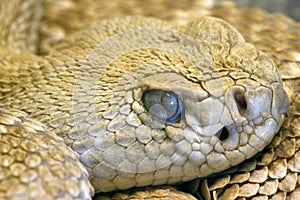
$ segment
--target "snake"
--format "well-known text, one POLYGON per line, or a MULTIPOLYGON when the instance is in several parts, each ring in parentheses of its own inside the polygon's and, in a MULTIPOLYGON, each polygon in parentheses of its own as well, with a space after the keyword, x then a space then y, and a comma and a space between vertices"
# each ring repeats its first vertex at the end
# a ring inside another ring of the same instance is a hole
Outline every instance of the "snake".
POLYGON ((0 199, 91 199, 96 192, 94 199, 295 199, 300 194, 299 110, 299 82, 300 40, 299 24, 286 16, 267 13, 259 9, 241 8, 233 3, 213 4, 200 1, 178 4, 161 0, 149 2, 129 1, 94 2, 90 1, 61 3, 62 10, 57 10, 57 2, 49 0, 43 2, 36 0, 3 0, 1 4, 0 47, 1 66, 0 90, 1 94, 0 105, 0 199), (95 15, 84 18, 83 7, 95 15), (187 193, 181 186, 194 191, 187 193))

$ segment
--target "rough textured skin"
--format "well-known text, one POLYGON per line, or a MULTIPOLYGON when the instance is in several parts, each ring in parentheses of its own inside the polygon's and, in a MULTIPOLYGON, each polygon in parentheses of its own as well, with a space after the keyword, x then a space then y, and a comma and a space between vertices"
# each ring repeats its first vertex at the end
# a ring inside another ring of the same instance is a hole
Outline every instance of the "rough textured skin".
MULTIPOLYGON (((247 43, 235 29, 223 21, 211 18, 202 18, 195 20, 185 27, 186 21, 179 19, 180 28, 174 19, 172 24, 155 19, 137 18, 117 18, 99 23, 70 37, 62 44, 54 48, 50 54, 44 57, 20 54, 9 48, 1 52, 3 70, 1 80, 3 104, 26 112, 32 117, 46 124, 49 130, 64 138, 65 143, 77 151, 90 174, 90 180, 97 191, 108 191, 140 186, 179 182, 219 172, 252 156, 269 143, 281 124, 280 114, 286 112, 287 104, 285 94, 281 88, 281 82, 273 62, 270 58, 247 43), (165 124, 151 118, 143 106, 141 100, 142 92, 148 88, 162 89, 176 92, 183 100, 186 110, 183 122, 175 124, 165 124), (264 118, 259 118, 255 112, 241 112, 230 93, 236 91, 244 93, 248 105, 247 109, 252 111, 258 106, 264 118), (230 130, 230 138, 220 142, 215 135, 223 126, 239 127, 239 133, 230 130), (213 115, 201 120, 197 112, 192 112, 197 108, 203 113, 214 113, 218 110, 224 110, 220 116, 213 115), (189 42, 196 46, 196 51, 190 52, 189 42), (202 110, 210 104, 214 105, 214 110, 202 110), (151 29, 140 29, 125 32, 132 28, 150 27, 151 29), (246 128, 251 122, 254 131, 250 131, 246 128), (106 41, 112 33, 120 34, 106 41), (99 68, 100 65, 110 64, 108 68, 99 68), (138 153, 136 159, 131 160, 133 153, 138 153), (246 70, 243 65, 254 66, 246 70), (176 153, 181 159, 174 159, 176 153), (155 73, 155 82, 151 77, 155 73), (261 93, 256 98, 252 95, 261 93), (137 174, 142 171, 150 173, 137 174)), ((274 195, 279 195, 296 195, 299 184, 296 180, 298 176, 297 155, 292 153, 298 151, 297 134, 297 119, 293 113, 297 100, 297 73, 285 73, 285 77, 294 79, 286 84, 292 105, 291 113, 285 123, 285 127, 266 150, 262 160, 259 156, 240 167, 232 169, 236 176, 226 174, 215 180, 203 180, 201 193, 205 198, 248 197, 256 195, 261 198, 274 195), (282 166, 283 173, 279 177, 273 166, 282 166), (267 193, 266 186, 269 180, 273 183, 271 192, 267 193), (296 130, 290 127, 293 123, 296 130)), ((248 19, 246 14, 230 4, 213 8, 209 11, 214 15, 220 14, 223 8, 232 8, 231 18, 238 29, 245 30, 246 40, 253 42, 272 56, 282 72, 298 69, 294 61, 299 60, 299 55, 293 49, 289 51, 280 45, 276 46, 282 54, 274 53, 274 48, 268 48, 267 40, 263 36, 269 37, 268 23, 264 24, 258 19, 267 21, 266 14, 258 11, 257 19, 248 18, 250 22, 257 22, 256 26, 244 26, 239 21, 248 19), (258 36, 256 28, 261 26, 264 32, 258 36)), ((285 21, 282 30, 289 26, 295 33, 289 30, 287 48, 299 37, 295 24, 287 19, 278 17, 274 19, 285 21)), ((172 190, 161 190, 134 194, 139 198, 145 197, 152 198, 159 192, 161 198, 173 195, 172 190)), ((187 16, 197 16, 195 12, 188 12, 187 16)), ((124 194, 123 199, 130 198, 124 194)))
POLYGON ((27 118, 25 113, 12 109, 0 108, 0 130, 1 134, 0 143, 0 150, 1 154, 0 159, 1 163, 0 184, 0 199, 49 199, 49 197, 56 199, 87 199, 94 192, 88 180, 88 176, 87 172, 79 161, 77 155, 68 147, 64 144, 62 139, 46 131, 46 127, 39 122, 27 118))

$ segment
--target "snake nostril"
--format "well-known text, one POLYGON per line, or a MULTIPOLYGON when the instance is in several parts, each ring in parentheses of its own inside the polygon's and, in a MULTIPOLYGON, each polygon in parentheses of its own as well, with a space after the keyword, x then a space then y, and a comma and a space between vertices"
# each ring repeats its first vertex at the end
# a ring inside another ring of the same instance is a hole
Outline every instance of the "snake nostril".
POLYGON ((247 108, 247 104, 246 99, 244 93, 238 92, 236 92, 234 96, 237 106, 239 111, 242 116, 246 114, 247 108))
POLYGON ((227 129, 228 128, 223 127, 221 130, 220 129, 216 135, 221 141, 225 140, 229 137, 229 133, 227 129))

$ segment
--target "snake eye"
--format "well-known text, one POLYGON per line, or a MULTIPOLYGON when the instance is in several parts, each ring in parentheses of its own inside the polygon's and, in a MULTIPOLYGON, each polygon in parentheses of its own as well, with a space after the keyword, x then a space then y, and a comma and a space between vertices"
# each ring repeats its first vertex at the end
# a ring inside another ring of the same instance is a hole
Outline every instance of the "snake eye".
POLYGON ((180 98, 175 94, 176 93, 159 90, 153 89, 154 90, 149 90, 144 92, 142 99, 143 103, 145 107, 152 116, 160 120, 162 120, 166 122, 173 123, 178 122, 180 119, 183 107, 180 98))

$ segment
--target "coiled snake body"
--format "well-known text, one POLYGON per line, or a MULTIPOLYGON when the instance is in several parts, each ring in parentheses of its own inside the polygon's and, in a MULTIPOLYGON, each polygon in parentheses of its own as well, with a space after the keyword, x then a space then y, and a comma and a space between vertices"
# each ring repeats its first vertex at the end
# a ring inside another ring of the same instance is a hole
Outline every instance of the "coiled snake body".
MULTIPOLYGON (((33 54, 36 48, 38 21, 42 9, 39 1, 30 0, 26 1, 1 1, 1 76, 0 161, 0 198, 11 198, 73 198, 89 199, 94 192, 110 192, 138 187, 176 184, 211 175, 230 169, 214 179, 202 179, 198 192, 201 198, 244 198, 253 196, 264 198, 282 196, 292 198, 299 194, 299 144, 298 111, 299 47, 295 47, 293 42, 299 40, 299 25, 284 17, 273 16, 257 11, 260 15, 251 18, 231 4, 217 6, 209 11, 212 16, 226 7, 234 8, 228 16, 239 29, 246 32, 246 39, 257 45, 259 49, 247 42, 233 26, 218 18, 201 16, 200 10, 188 13, 190 20, 168 21, 138 16, 117 17, 105 19, 70 36, 44 56, 33 54), (290 98, 291 110, 279 134, 284 115, 289 107, 290 98), (286 93, 276 65, 283 74, 286 93), (238 20, 250 20, 247 26, 238 20), (256 158, 245 161, 262 151, 256 158), (275 29, 270 35, 270 26, 275 29)), ((133 194, 138 198, 154 197, 193 198, 188 194, 168 188, 148 188, 133 194)), ((127 194, 119 194, 114 198, 129 198, 127 194)))

